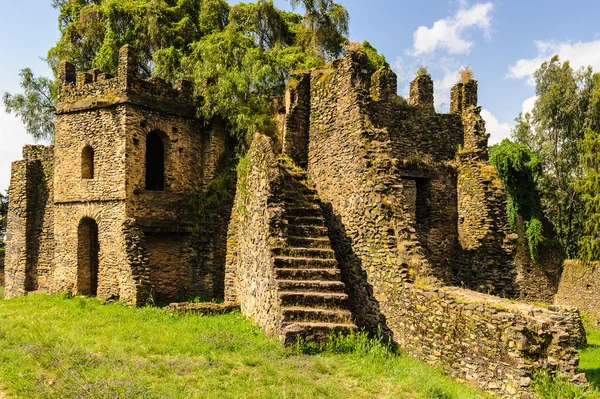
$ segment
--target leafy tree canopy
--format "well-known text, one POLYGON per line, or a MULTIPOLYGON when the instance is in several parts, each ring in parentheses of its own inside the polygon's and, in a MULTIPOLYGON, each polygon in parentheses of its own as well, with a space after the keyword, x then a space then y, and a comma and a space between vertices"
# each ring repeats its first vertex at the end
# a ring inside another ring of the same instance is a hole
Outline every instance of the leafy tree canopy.
POLYGON ((584 138, 585 130, 598 124, 600 109, 594 95, 600 85, 598 75, 594 76, 591 67, 574 70, 568 61, 561 63, 557 55, 549 61, 544 63, 534 74, 537 98, 532 114, 520 115, 516 120, 517 124, 513 131, 513 137, 517 143, 524 145, 539 157, 542 172, 536 179, 536 186, 540 194, 542 206, 545 215, 552 223, 561 243, 570 257, 576 257, 578 253, 579 240, 586 215, 580 192, 576 187, 576 182, 584 178, 584 174, 578 144, 584 138))
MULTIPOLYGON (((61 35, 55 46, 49 50, 47 60, 55 72, 60 59, 72 62, 80 71, 95 68, 114 74, 117 68, 119 48, 130 43, 139 53, 139 70, 143 77, 158 76, 168 81, 181 78, 194 80, 197 93, 199 114, 209 118, 218 115, 226 121, 234 134, 244 142, 255 129, 269 130, 269 104, 271 97, 283 93, 286 79, 293 70, 314 67, 340 55, 346 42, 349 16, 345 8, 331 0, 290 0, 293 7, 300 6, 305 10, 304 15, 277 9, 271 0, 259 0, 255 3, 241 3, 232 7, 225 0, 53 0, 53 6, 60 10, 58 23, 61 35)), ((54 80, 33 77, 27 69, 28 80, 23 81, 24 95, 5 95, 4 100, 8 110, 22 117, 30 134, 37 138, 51 137, 53 133, 52 115, 56 97, 54 80)))

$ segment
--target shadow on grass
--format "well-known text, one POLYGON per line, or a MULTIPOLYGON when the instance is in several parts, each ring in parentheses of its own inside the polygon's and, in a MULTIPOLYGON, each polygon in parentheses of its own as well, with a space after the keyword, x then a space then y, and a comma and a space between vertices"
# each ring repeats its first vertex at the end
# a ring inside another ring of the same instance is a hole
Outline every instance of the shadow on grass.
POLYGON ((600 368, 583 368, 579 370, 585 373, 588 381, 591 386, 597 389, 600 389, 600 368))

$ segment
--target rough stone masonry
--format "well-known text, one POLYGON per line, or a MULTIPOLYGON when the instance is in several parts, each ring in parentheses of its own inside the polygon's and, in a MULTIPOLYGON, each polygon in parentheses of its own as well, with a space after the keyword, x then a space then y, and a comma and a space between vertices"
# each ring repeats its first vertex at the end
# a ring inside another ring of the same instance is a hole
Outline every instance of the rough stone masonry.
POLYGON ((473 80, 452 87, 450 114, 435 113, 432 81, 428 75, 418 76, 411 84, 409 101, 397 96, 396 76, 388 67, 370 75, 366 55, 357 49, 324 67, 292 78, 279 111, 280 131, 270 137, 257 133, 239 170, 233 210, 200 238, 192 225, 192 202, 216 176, 218 161, 228 144, 226 130, 217 123, 196 118, 190 83, 178 80, 173 87, 159 79, 141 80, 137 77, 135 52, 128 45, 121 49, 117 77, 94 70, 79 73, 65 61, 59 65, 59 96, 54 147, 25 146, 23 160, 13 163, 9 196, 5 296, 9 298, 38 290, 115 298, 137 307, 153 299, 175 301, 195 296, 225 299, 240 306, 242 312, 267 332, 288 344, 298 339, 323 340, 332 332, 344 334, 360 329, 379 331, 410 354, 445 369, 450 375, 503 397, 528 397, 534 369, 573 375, 578 368, 577 350, 586 340, 577 308, 556 306, 540 307, 512 302, 502 298, 552 302, 562 253, 550 250, 537 266, 530 261, 520 228, 511 233, 506 212, 506 196, 497 173, 487 161, 487 135, 477 102, 477 83, 473 80))

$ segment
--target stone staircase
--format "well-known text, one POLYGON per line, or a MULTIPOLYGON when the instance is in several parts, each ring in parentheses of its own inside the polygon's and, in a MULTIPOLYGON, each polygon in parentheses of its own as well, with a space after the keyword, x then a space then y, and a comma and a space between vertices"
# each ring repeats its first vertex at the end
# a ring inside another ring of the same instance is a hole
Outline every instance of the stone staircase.
POLYGON ((318 196, 315 190, 306 183, 306 172, 281 161, 285 178, 285 205, 288 228, 287 246, 272 249, 275 259, 275 270, 277 281, 278 293, 282 308, 282 327, 284 343, 291 344, 300 339, 312 342, 323 342, 331 333, 346 334, 357 329, 351 319, 351 314, 346 308, 347 296, 344 292, 345 285, 341 280, 341 274, 329 238, 318 196))

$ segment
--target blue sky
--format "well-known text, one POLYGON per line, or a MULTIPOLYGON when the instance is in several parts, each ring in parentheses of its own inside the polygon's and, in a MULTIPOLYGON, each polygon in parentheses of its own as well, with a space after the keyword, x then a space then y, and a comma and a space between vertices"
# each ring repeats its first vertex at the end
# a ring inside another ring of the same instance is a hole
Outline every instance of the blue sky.
MULTIPOLYGON (((350 12, 350 39, 356 41, 368 40, 385 56, 399 76, 399 93, 406 96, 409 81, 414 77, 414 72, 419 65, 427 66, 435 82, 436 105, 439 111, 447 112, 449 100, 449 89, 456 80, 456 73, 461 66, 468 65, 473 69, 479 82, 479 100, 492 142, 497 142, 509 135, 514 118, 524 109, 530 109, 534 100, 534 89, 531 83, 531 75, 543 61, 558 53, 562 59, 569 59, 574 66, 592 65, 595 71, 600 71, 600 26, 598 22, 600 4, 599 0, 501 0, 479 1, 453 0, 421 0, 412 2, 396 0, 339 0, 350 12)), ((38 57, 43 57, 58 37, 57 12, 50 5, 50 0, 0 0, 0 91, 15 92, 19 90, 19 69, 30 66, 36 74, 49 74, 49 70, 38 57)), ((0 190, 7 188, 10 174, 10 162, 20 158, 21 145, 32 141, 25 133, 20 121, 4 113, 0 106, 0 190)), ((274 0, 280 8, 289 8, 287 0, 274 0)))

